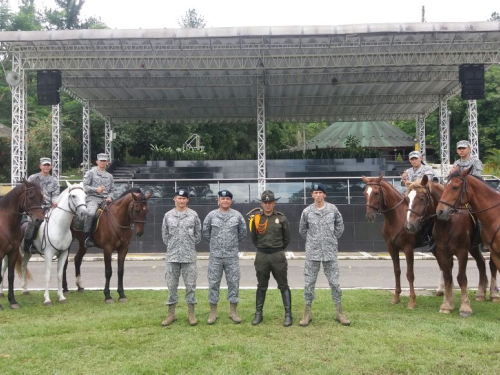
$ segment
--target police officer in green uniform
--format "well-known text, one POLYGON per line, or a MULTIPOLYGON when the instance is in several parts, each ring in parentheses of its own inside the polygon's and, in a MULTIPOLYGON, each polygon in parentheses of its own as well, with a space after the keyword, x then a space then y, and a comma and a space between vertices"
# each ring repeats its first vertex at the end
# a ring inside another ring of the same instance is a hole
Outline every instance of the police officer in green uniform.
POLYGON ((268 189, 262 193, 261 200, 262 210, 253 219, 251 231, 253 244, 257 247, 257 252, 254 264, 258 283, 256 294, 256 311, 251 325, 257 325, 263 321, 263 308, 271 272, 275 279, 281 292, 285 311, 284 326, 288 327, 292 325, 293 320, 291 312, 291 293, 288 285, 287 272, 288 265, 284 250, 288 245, 290 241, 290 229, 288 220, 282 213, 275 211, 276 199, 274 193, 268 189))

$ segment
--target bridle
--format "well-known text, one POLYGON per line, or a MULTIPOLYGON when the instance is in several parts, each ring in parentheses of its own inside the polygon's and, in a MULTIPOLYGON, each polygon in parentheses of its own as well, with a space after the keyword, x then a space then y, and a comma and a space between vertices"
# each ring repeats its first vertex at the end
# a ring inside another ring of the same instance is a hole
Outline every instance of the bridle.
POLYGON ((31 217, 32 213, 31 210, 38 209, 42 209, 42 206, 36 206, 26 207, 28 202, 28 198, 30 198, 34 197, 34 193, 29 196, 28 195, 30 192, 35 190, 37 188, 33 187, 26 187, 26 185, 24 191, 19 194, 24 194, 24 200, 22 206, 25 210, 22 212, 11 211, 0 207, 0 210, 6 211, 13 214, 20 215, 29 214, 31 217))
MULTIPOLYGON (((453 178, 457 178, 463 181, 463 182, 459 196, 455 201, 453 205, 445 201, 439 199, 439 203, 441 203, 449 207, 455 212, 459 210, 464 208, 464 196, 467 195, 467 200, 468 200, 467 179, 460 176, 453 176, 455 177, 451 177, 448 183, 449 184, 453 178), (457 203, 461 204, 459 205, 461 206, 457 207, 457 203)), ((473 213, 475 212, 470 212, 473 213)))
POLYGON ((146 204, 147 206, 147 201, 146 199, 136 200, 134 198, 130 205, 129 203, 128 213, 131 220, 131 224, 127 226, 128 225, 121 225, 114 216, 109 208, 114 202, 108 206, 105 207, 105 212, 106 210, 116 225, 122 229, 133 229, 136 223, 141 223, 145 224, 147 220, 140 220, 135 218, 134 212, 135 212, 134 208, 136 204, 141 204, 139 205, 146 204))
POLYGON ((401 201, 394 206, 386 210, 381 210, 382 205, 381 205, 380 201, 382 198, 384 206, 388 206, 387 205, 383 188, 382 184, 379 182, 380 183, 369 182, 371 183, 366 183, 366 185, 372 185, 379 186, 380 188, 380 192, 381 198, 379 198, 379 205, 380 206, 376 207, 367 203, 365 205, 375 210, 378 216, 379 215, 380 215, 388 212, 395 209, 396 208, 402 204, 405 199, 404 195, 401 201))
POLYGON ((414 210, 410 208, 406 209, 417 216, 419 221, 422 222, 436 216, 436 214, 427 214, 427 210, 429 206, 431 206, 434 200, 431 195, 430 192, 426 186, 425 191, 425 205, 422 211, 419 213, 414 210))
POLYGON ((79 204, 77 205, 74 201, 72 194, 71 196, 71 191, 76 190, 84 190, 83 188, 79 187, 73 187, 75 188, 71 188, 71 189, 68 193, 69 196, 68 201, 69 210, 67 210, 61 207, 57 206, 56 208, 66 212, 68 212, 75 216, 77 215, 78 208, 82 206, 87 207, 86 203, 79 204), (73 204, 73 208, 72 209, 71 204, 73 204))

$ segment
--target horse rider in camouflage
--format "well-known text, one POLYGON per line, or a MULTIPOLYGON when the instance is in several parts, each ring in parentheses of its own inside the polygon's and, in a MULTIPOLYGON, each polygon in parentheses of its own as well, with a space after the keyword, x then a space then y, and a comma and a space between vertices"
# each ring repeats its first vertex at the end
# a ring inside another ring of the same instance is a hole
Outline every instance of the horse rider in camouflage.
POLYGON ((162 227, 162 239, 166 246, 166 258, 165 277, 168 289, 168 298, 166 303, 168 306, 168 315, 162 322, 162 326, 168 326, 178 319, 175 314, 176 306, 178 302, 178 287, 180 275, 182 275, 186 290, 185 298, 188 305, 188 320, 191 327, 197 324, 195 313, 196 295, 195 297, 197 275, 196 262, 196 252, 195 245, 201 241, 201 223, 197 213, 193 210, 188 208, 189 195, 187 190, 183 189, 176 190, 174 197, 175 208, 167 212, 164 217, 162 227))
MULTIPOLYGON (((60 186, 58 180, 50 174, 52 167, 51 159, 43 156, 40 160, 40 172, 32 175, 28 177, 28 181, 38 183, 41 187, 44 197, 42 205, 42 209, 45 214, 51 207, 56 207, 58 203, 56 203, 60 193, 60 186)), ((28 225, 25 232, 24 241, 24 253, 39 253, 33 245, 35 234, 38 229, 28 216, 28 225)))
POLYGON ((306 240, 305 251, 305 265, 304 270, 305 286, 304 290, 305 306, 303 318, 298 324, 303 327, 308 326, 312 321, 311 306, 315 296, 314 290, 321 264, 323 264, 324 273, 329 283, 331 289, 331 293, 336 309, 336 320, 345 326, 350 326, 350 321, 344 316, 341 300, 342 293, 339 282, 338 247, 338 239, 342 234, 344 230, 343 218, 336 206, 325 201, 326 195, 326 189, 324 185, 320 183, 314 183, 311 188, 311 194, 315 202, 304 209, 302 213, 299 225, 299 233, 306 240))
POLYGON ((83 179, 83 186, 86 193, 87 214, 84 225, 84 232, 86 236, 85 247, 90 247, 95 246, 91 233, 93 220, 98 208, 104 200, 108 203, 111 203, 113 199, 114 187, 114 181, 113 177, 106 169, 109 163, 108 155, 104 153, 98 153, 96 162, 97 166, 86 172, 83 179))
POLYGON ((218 202, 219 208, 210 212, 206 217, 203 223, 203 236, 210 245, 210 253, 208 269, 208 275, 210 312, 207 324, 214 324, 217 319, 217 306, 219 299, 219 290, 222 277, 224 270, 226 275, 226 281, 228 288, 228 300, 230 303, 230 311, 229 318, 235 323, 240 323, 241 319, 237 313, 237 305, 239 301, 239 286, 240 278, 239 255, 238 245, 246 236, 247 232, 246 223, 241 213, 231 208, 233 200, 233 194, 228 190, 222 190, 218 192, 218 202))
POLYGON ((468 140, 462 140, 457 143, 457 152, 460 157, 461 158, 455 161, 449 174, 456 172, 456 171, 461 172, 466 169, 472 166, 471 172, 470 174, 482 179, 483 169, 483 165, 481 161, 477 157, 473 157, 470 155, 471 151, 471 146, 468 140))

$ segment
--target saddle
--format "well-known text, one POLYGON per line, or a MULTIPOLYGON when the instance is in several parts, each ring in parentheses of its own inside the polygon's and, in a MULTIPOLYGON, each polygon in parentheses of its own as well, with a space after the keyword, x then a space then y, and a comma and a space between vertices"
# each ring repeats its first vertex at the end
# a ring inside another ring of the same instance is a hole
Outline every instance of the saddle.
MULTIPOLYGON (((98 230, 99 224, 99 220, 101 215, 104 210, 104 209, 103 207, 102 209, 100 204, 100 208, 97 209, 96 213, 93 218, 92 223, 91 229, 91 233, 93 233, 98 230)), ((85 218, 79 220, 75 218, 73 221, 73 230, 78 231, 83 231, 84 228, 85 218)))

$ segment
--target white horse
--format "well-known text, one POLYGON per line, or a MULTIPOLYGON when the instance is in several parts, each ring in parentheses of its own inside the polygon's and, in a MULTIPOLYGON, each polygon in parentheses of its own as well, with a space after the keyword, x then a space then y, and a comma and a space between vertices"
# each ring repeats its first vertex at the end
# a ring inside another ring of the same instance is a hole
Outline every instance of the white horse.
MULTIPOLYGON (((43 305, 48 306, 52 305, 49 295, 49 285, 51 278, 51 263, 54 255, 58 260, 58 292, 59 302, 64 303, 66 302, 62 289, 63 270, 68 256, 70 246, 72 241, 71 224, 74 216, 78 216, 82 219, 86 213, 86 194, 83 188, 83 183, 73 184, 67 182, 68 188, 61 193, 57 201, 57 207, 51 209, 46 216, 45 220, 40 226, 37 237, 34 241, 34 245, 45 258, 45 281, 46 281, 43 305)), ((27 287, 26 270, 31 254, 25 254, 22 263, 22 285, 24 293, 29 293, 27 287)))

